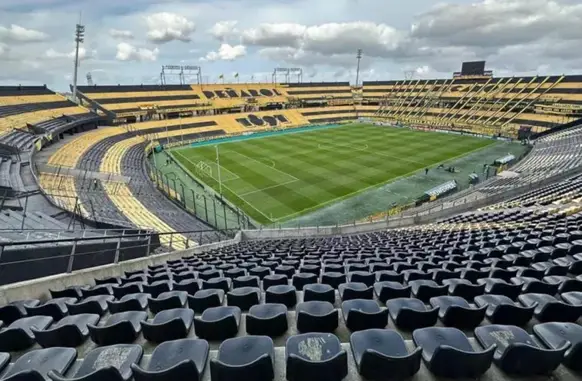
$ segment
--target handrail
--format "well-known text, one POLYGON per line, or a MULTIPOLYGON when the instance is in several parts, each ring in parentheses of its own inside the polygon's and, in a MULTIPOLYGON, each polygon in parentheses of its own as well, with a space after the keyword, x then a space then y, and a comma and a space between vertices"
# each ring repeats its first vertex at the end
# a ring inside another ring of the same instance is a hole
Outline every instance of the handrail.
POLYGON ((202 234, 207 233, 224 234, 224 232, 238 232, 240 229, 228 229, 219 231, 215 230, 206 230, 171 232, 151 232, 131 234, 121 234, 108 236, 92 237, 76 237, 28 241, 4 242, 0 242, 0 248, 8 246, 20 246, 44 244, 54 244, 70 242, 80 242, 106 240, 137 238, 155 236, 179 235, 192 234, 202 234))

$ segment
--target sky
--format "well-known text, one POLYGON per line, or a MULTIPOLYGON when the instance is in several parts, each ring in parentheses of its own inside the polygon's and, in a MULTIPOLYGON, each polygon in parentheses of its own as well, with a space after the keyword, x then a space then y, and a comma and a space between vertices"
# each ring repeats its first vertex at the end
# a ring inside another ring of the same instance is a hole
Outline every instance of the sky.
MULTIPOLYGON (((90 73, 95 84, 159 84, 162 65, 201 66, 203 82, 216 82, 222 73, 226 82, 271 81, 274 67, 302 68, 304 81, 355 81, 356 51, 362 49, 360 80, 383 80, 404 78, 406 74, 419 78, 451 78, 452 72, 460 70, 462 61, 487 60, 487 67, 497 76, 543 74, 582 74, 582 0, 448 0, 441 2, 430 0, 180 0, 0 0, 0 85, 47 85, 56 91, 66 91, 72 82, 75 26, 79 21, 86 27, 86 36, 80 50, 79 84, 86 84, 86 75, 90 73)), ((178 83, 178 77, 168 76, 167 83, 178 83)), ((187 76, 186 80, 193 83, 194 77, 187 76)))

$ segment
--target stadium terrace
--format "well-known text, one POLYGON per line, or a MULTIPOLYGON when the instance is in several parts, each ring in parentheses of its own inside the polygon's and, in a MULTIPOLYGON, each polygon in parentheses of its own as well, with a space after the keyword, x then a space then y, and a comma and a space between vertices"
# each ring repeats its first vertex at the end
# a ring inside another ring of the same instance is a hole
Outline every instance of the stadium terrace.
POLYGON ((59 94, 43 86, 0 86, 0 380, 201 380, 224 381, 242 377, 260 381, 427 379, 449 378, 579 380, 582 353, 582 75, 497 77, 480 62, 467 62, 448 78, 349 82, 308 82, 284 80, 271 83, 201 83, 200 72, 194 84, 167 82, 162 71, 160 85, 71 85, 72 94, 59 94))

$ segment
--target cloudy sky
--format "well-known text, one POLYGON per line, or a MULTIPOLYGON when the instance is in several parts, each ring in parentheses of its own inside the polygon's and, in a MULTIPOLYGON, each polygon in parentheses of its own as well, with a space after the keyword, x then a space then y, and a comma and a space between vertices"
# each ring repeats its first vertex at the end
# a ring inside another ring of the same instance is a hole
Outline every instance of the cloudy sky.
POLYGON ((240 80, 270 81, 273 67, 301 67, 304 72, 304 81, 327 80, 355 80, 355 55, 358 47, 364 50, 361 76, 363 80, 403 78, 405 72, 414 72, 416 77, 447 77, 460 68, 461 61, 486 59, 497 75, 582 73, 582 4, 580 0, 448 0, 441 2, 429 0, 83 0, 0 0, 0 84, 46 84, 57 90, 66 90, 71 81, 73 69, 73 33, 80 11, 86 28, 86 39, 81 51, 80 83, 85 84, 89 71, 97 84, 125 84, 158 83, 161 65, 200 65, 204 81, 214 81, 223 73, 228 82, 236 71, 240 73, 240 80))

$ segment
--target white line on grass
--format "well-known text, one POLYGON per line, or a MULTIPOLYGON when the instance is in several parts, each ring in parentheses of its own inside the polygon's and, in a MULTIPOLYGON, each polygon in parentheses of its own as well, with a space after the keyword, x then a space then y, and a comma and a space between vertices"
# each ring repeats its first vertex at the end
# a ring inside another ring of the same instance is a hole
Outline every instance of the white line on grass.
MULTIPOLYGON (((358 151, 365 152, 369 152, 370 154, 377 155, 389 158, 421 165, 425 166, 425 163, 419 161, 408 159, 398 156, 396 156, 377 151, 373 150, 369 150, 368 144, 364 144, 364 146, 358 148, 357 146, 352 143, 346 144, 342 144, 332 143, 328 141, 323 144, 319 143, 318 146, 319 149, 324 149, 325 145, 334 146, 342 148, 347 148, 358 151)), ((362 141, 367 141, 366 139, 362 141)))
MULTIPOLYGON (((256 159, 241 153, 237 151, 232 150, 228 150, 228 152, 230 152, 235 153, 244 157, 248 159, 256 162, 264 166, 269 167, 268 165, 256 159)), ((292 178, 296 181, 299 181, 299 179, 294 176, 287 173, 272 166, 271 169, 272 169, 291 178, 292 178)))
POLYGON ((238 195, 239 197, 243 197, 256 193, 282 186, 297 182, 299 180, 291 180, 289 181, 288 181, 270 186, 243 193, 238 195))
MULTIPOLYGON (((330 204, 341 201, 357 194, 362 193, 370 189, 378 187, 382 185, 394 182, 402 178, 410 176, 415 173, 421 170, 419 169, 414 170, 400 176, 383 181, 355 191, 339 197, 332 199, 326 201, 317 205, 310 207, 304 209, 272 220, 270 221, 274 223, 294 217, 302 214, 308 211, 313 210, 319 209, 330 204)), ((454 160, 461 157, 471 154, 489 147, 490 144, 464 153, 433 164, 433 166, 438 166, 439 164, 454 160)))
MULTIPOLYGON (((233 194, 237 196, 237 197, 259 213, 263 216, 268 220, 271 221, 271 218, 258 209, 252 204, 243 198, 230 188, 224 184, 224 181, 222 181, 223 185, 222 186, 233 194)), ((183 155, 179 153, 184 159, 195 165, 192 161, 183 155)), ((239 179, 238 175, 234 174, 238 177, 239 179)), ((211 176, 213 179, 215 178, 211 176)))
MULTIPOLYGON (((223 166, 220 166, 221 168, 229 173, 234 177, 224 180, 220 181, 223 183, 229 181, 235 180, 240 178, 237 174, 229 170, 223 166)), ((196 166, 197 164, 187 157, 180 153, 176 151, 175 153, 180 156, 187 161, 196 166)), ((218 181, 211 173, 210 177, 216 181, 218 181)), ((210 163, 216 165, 218 168, 218 164, 215 163, 211 161, 209 161, 210 163)), ((207 162, 207 159, 202 161, 207 162)))

